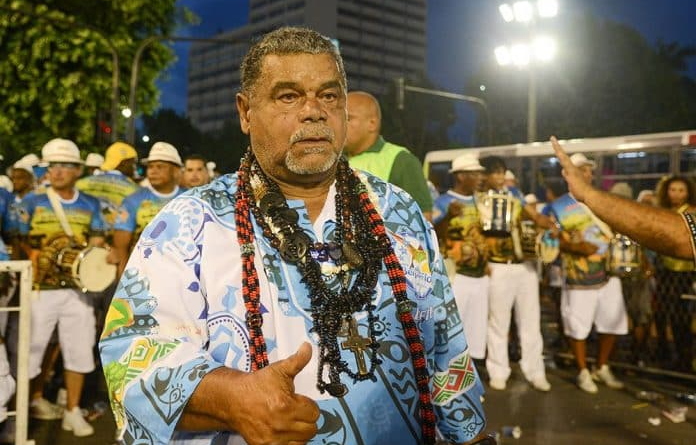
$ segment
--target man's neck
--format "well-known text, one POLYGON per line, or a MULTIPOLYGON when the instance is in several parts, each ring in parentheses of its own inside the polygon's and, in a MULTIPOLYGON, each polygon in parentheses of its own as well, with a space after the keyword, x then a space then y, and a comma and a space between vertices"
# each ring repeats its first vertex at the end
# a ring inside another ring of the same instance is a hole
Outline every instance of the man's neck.
POLYGON ((315 183, 301 184, 293 184, 275 180, 286 199, 299 199, 304 201, 307 212, 311 222, 315 222, 322 210, 327 198, 328 192, 335 179, 334 175, 330 175, 320 181, 315 183))
POLYGON ((363 153, 372 147, 378 140, 380 135, 378 134, 373 137, 365 141, 360 147, 356 149, 351 153, 348 155, 351 157, 357 156, 363 153))
POLYGON ((456 193, 465 196, 469 196, 473 195, 475 189, 471 188, 459 187, 456 186, 451 189, 456 193))
POLYGON ((177 185, 174 183, 170 183, 168 184, 164 184, 156 186, 155 186, 151 184, 151 187, 158 193, 163 195, 167 195, 172 193, 176 188, 177 185))
POLYGON ((75 189, 71 186, 63 188, 59 189, 55 189, 54 187, 54 190, 59 197, 64 200, 69 200, 73 198, 75 194, 75 189))

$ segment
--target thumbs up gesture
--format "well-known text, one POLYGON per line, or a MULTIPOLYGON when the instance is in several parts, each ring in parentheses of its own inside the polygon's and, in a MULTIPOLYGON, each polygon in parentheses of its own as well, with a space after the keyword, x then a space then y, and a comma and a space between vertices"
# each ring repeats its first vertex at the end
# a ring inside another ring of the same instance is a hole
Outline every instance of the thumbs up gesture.
POLYGON ((312 399, 295 393, 294 378, 308 363, 312 355, 311 346, 305 341, 294 355, 273 363, 259 371, 247 374, 234 384, 239 386, 235 392, 241 396, 235 399, 241 402, 240 406, 233 408, 236 412, 231 422, 232 429, 242 435, 249 445, 282 444, 304 444, 317 434, 316 422, 319 416, 319 408, 312 399))

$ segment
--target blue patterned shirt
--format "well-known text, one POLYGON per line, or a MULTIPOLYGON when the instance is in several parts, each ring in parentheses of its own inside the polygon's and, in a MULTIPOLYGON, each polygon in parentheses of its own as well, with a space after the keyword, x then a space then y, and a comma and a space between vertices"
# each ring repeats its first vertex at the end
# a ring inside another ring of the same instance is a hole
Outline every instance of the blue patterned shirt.
MULTIPOLYGON (((108 313, 100 347, 111 403, 122 439, 128 444, 244 445, 244 439, 230 432, 183 432, 174 430, 188 401, 203 376, 220 365, 250 372, 249 342, 242 291, 242 262, 235 229, 234 206, 236 175, 228 175, 173 199, 144 231, 131 256, 108 313)), ((305 340, 314 347, 313 358, 294 380, 297 392, 316 400, 321 411, 318 434, 309 443, 368 444, 397 443, 404 445, 421 443, 417 390, 407 342, 397 317, 394 299, 384 265, 373 297, 381 363, 375 371, 376 381, 356 382, 342 374, 350 392, 340 400, 317 390, 317 339, 308 331, 313 326, 307 289, 296 266, 283 261, 276 249, 271 248, 255 221, 255 265, 258 272, 264 334, 270 363, 291 356, 305 340)), ((370 175, 360 175, 384 220, 392 245, 406 273, 409 297, 414 303, 413 315, 423 337, 439 431, 451 442, 464 442, 476 436, 486 425, 481 403, 483 390, 469 353, 459 314, 446 276, 432 226, 425 220, 417 204, 407 194, 370 175)), ((332 185, 320 215, 312 225, 302 201, 287 201, 301 215, 298 223, 314 241, 331 241, 335 226, 335 189, 332 185)), ((366 313, 355 314, 361 337, 367 334, 366 313)), ((342 349, 342 357, 351 369, 357 369, 355 355, 342 349)))

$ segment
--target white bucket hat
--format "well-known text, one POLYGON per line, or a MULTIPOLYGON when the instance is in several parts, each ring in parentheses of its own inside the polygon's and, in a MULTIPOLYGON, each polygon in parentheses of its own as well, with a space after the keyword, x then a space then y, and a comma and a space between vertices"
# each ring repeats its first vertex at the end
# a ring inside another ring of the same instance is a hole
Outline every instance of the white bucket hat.
POLYGON ((479 163, 478 158, 475 154, 471 153, 466 153, 454 159, 452 166, 448 173, 471 171, 485 171, 484 167, 479 163))
POLYGON ((147 158, 143 158, 142 162, 145 163, 152 161, 163 161, 175 164, 181 167, 183 164, 177 149, 171 144, 164 142, 156 142, 152 147, 147 158))
POLYGON ((85 160, 85 165, 88 167, 93 167, 100 168, 104 161, 104 157, 101 154, 92 152, 88 154, 85 160))
POLYGON ((571 163, 577 167, 581 167, 585 165, 590 166, 593 170, 596 166, 596 162, 592 160, 587 158, 583 153, 574 153, 570 158, 571 163))
POLYGON ((73 141, 66 139, 57 138, 51 140, 45 144, 41 150, 43 161, 50 163, 57 162, 83 164, 84 162, 81 158, 79 149, 73 141))

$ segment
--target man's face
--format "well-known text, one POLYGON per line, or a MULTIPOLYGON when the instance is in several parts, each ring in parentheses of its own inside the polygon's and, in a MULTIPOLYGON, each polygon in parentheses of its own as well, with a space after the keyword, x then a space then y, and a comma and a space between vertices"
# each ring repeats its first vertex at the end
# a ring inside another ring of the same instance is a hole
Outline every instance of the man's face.
POLYGON ((503 188, 505 183, 505 168, 498 168, 486 174, 486 184, 489 189, 499 190, 503 188))
POLYGON ((328 54, 298 54, 294 55, 268 55, 263 59, 261 74, 249 97, 242 93, 236 97, 242 131, 250 136, 251 146, 264 172, 275 179, 290 183, 304 183, 315 182, 333 174, 334 168, 345 141, 346 127, 346 95, 335 60, 328 54))
POLYGON ((22 193, 32 188, 33 184, 33 175, 23 169, 19 168, 13 168, 11 172, 11 180, 13 184, 13 188, 16 193, 22 193))
POLYGON ((456 173, 456 181, 460 183, 462 189, 468 193, 472 193, 478 189, 482 181, 482 177, 480 172, 476 171, 462 171, 456 173))
POLYGON ((688 189, 685 183, 678 180, 676 180, 671 182, 667 190, 669 202, 672 207, 678 207, 684 204, 688 199, 688 189))
POLYGON ((146 176, 150 183, 154 188, 163 187, 174 185, 176 180, 175 175, 175 170, 179 170, 179 167, 171 163, 163 161, 151 161, 147 163, 147 169, 146 176))
POLYGON ((47 174, 51 187, 57 190, 68 190, 72 189, 75 183, 82 173, 82 167, 80 164, 66 163, 59 162, 57 163, 51 163, 47 170, 47 174))
POLYGON ((375 114, 374 105, 369 97, 361 94, 348 94, 347 101, 347 111, 348 115, 347 132, 345 147, 346 152, 350 155, 358 155, 360 151, 369 147, 369 141, 373 134, 375 128, 377 117, 375 114))
POLYGON ((204 161, 199 159, 190 159, 185 161, 183 176, 183 186, 189 188, 204 185, 210 182, 210 178, 204 161))

